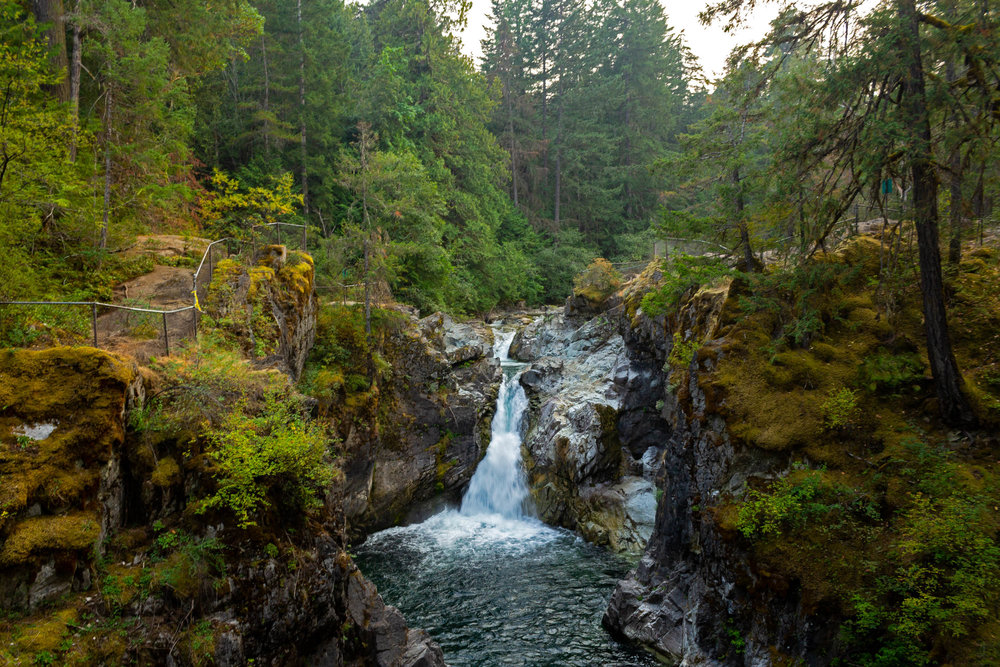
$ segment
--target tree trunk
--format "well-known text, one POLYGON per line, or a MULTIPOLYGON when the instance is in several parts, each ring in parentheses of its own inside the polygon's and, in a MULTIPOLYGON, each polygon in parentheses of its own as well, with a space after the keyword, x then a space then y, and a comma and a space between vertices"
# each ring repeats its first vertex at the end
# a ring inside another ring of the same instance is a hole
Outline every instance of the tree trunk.
POLYGON ((301 163, 301 187, 303 199, 303 212, 306 217, 309 213, 309 201, 307 155, 306 112, 305 63, 305 55, 302 19, 302 0, 297 0, 297 16, 299 35, 298 34, 300 53, 299 88, 300 114, 300 141, 301 163))
POLYGON ((744 219, 745 202, 740 184, 741 180, 739 167, 734 167, 731 176, 732 181, 736 192, 735 199, 735 210, 740 241, 743 251, 742 270, 748 273, 758 271, 759 264, 754 256, 748 227, 744 219))
POLYGON ((264 34, 261 34, 261 58, 263 75, 264 79, 263 102, 264 119, 263 128, 264 149, 265 157, 270 158, 270 122, 269 118, 270 106, 270 88, 269 73, 266 46, 266 38, 264 34))
POLYGON ((46 88, 61 102, 67 102, 70 98, 70 82, 66 75, 68 67, 65 26, 65 14, 62 0, 33 0, 32 5, 33 12, 37 23, 46 24, 45 37, 52 50, 52 57, 54 68, 63 74, 62 81, 46 88))
POLYGON ((111 172, 112 162, 111 158, 112 132, 112 95, 109 89, 106 94, 105 111, 105 175, 103 209, 103 221, 99 243, 99 249, 106 250, 109 226, 111 191, 111 172))
MULTIPOLYGON (((964 207, 963 192, 964 166, 962 158, 960 144, 956 144, 951 150, 949 158, 950 186, 950 228, 951 236, 949 245, 948 260, 949 264, 957 266, 961 258, 961 245, 963 229, 963 211, 964 207)), ((950 59, 946 66, 946 79, 950 85, 957 79, 955 63, 950 59)), ((955 127, 959 127, 961 123, 957 113, 953 113, 950 120, 955 127)), ((955 19, 953 5, 949 14, 949 20, 955 19)))
POLYGON ((964 223, 963 211, 964 207, 963 193, 964 173, 964 166, 960 149, 957 147, 952 150, 949 160, 950 174, 950 219, 951 235, 949 246, 948 260, 949 264, 957 266, 961 258, 961 246, 964 223))
POLYGON ((947 323, 939 245, 937 198, 937 182, 931 158, 931 131, 926 101, 919 32, 919 21, 914 0, 896 0, 902 21, 904 52, 902 56, 908 62, 901 103, 903 125, 910 131, 908 148, 914 195, 914 221, 917 232, 919 253, 920 283, 923 299, 924 324, 929 359, 942 417, 947 424, 972 425, 977 420, 964 392, 963 383, 952 349, 947 323))
POLYGON ((73 127, 73 133, 70 148, 70 162, 75 162, 77 157, 79 126, 79 97, 81 80, 82 60, 82 49, 81 31, 80 4, 78 0, 76 5, 72 22, 72 55, 69 73, 69 98, 71 109, 71 120, 73 127))

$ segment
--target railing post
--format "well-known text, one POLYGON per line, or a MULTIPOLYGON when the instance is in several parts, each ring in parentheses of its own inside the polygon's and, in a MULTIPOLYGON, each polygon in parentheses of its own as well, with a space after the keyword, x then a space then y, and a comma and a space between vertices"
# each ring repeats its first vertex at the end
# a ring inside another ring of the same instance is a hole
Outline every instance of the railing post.
POLYGON ((308 251, 307 248, 307 226, 303 223, 302 236, 302 250, 304 253, 308 251))
POLYGON ((279 227, 277 223, 272 223, 274 241, 274 245, 280 245, 279 227))
POLYGON ((197 273, 193 275, 193 308, 192 319, 193 325, 192 330, 192 334, 195 340, 197 339, 198 321, 198 316, 199 312, 198 307, 199 303, 198 292, 198 275, 197 273))
POLYGON ((91 302, 92 318, 92 326, 94 348, 98 347, 97 319, 97 307, 96 303, 91 302))
POLYGON ((169 348, 169 344, 167 322, 167 313, 163 312, 162 316, 165 351, 165 355, 169 356, 170 353, 169 348))

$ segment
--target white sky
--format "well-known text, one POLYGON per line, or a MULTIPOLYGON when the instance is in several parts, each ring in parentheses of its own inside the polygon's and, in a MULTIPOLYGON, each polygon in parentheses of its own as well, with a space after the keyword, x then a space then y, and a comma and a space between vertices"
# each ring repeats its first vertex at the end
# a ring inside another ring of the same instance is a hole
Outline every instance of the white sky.
MULTIPOLYGON (((660 0, 664 6, 669 25, 677 32, 683 32, 686 43, 701 63, 707 76, 711 78, 721 76, 727 55, 734 46, 758 39, 765 34, 770 21, 778 12, 778 4, 762 6, 752 15, 745 28, 733 34, 726 34, 718 24, 706 27, 699 22, 697 16, 707 3, 705 0, 660 0)), ((481 53, 481 41, 485 36, 485 27, 490 9, 490 0, 472 0, 472 8, 469 15, 467 28, 462 36, 464 52, 472 56, 478 66, 481 53)))

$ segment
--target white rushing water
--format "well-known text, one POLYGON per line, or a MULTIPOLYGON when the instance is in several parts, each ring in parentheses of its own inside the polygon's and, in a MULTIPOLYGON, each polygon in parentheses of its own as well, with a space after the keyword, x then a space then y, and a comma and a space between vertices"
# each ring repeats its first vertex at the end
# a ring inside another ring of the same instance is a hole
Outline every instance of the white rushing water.
POLYGON ((505 371, 492 424, 492 440, 470 483, 459 510, 445 510, 418 524, 391 528, 372 535, 358 550, 357 559, 364 573, 375 582, 386 601, 401 608, 412 627, 425 627, 443 648, 448 664, 457 667, 535 667, 650 666, 653 660, 617 644, 601 629, 600 620, 615 582, 627 572, 629 563, 585 542, 569 531, 551 528, 524 511, 528 492, 521 462, 521 431, 529 403, 517 378, 524 366, 507 358, 514 332, 498 332, 494 349, 505 371))
POLYGON ((511 332, 497 333, 494 350, 501 363, 504 375, 498 396, 496 412, 492 421, 491 440, 484 458, 479 464, 463 499, 460 514, 470 517, 480 515, 498 515, 507 519, 517 519, 524 516, 524 502, 528 495, 528 491, 521 464, 521 434, 522 420, 528 406, 528 400, 518 380, 523 365, 509 360, 509 349, 515 334, 511 332))

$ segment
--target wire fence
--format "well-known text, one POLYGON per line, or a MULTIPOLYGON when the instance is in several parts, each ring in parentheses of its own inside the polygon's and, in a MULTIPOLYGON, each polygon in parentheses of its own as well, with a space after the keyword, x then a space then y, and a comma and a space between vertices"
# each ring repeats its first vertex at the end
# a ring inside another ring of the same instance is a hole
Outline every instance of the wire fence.
POLYGON ((206 248, 196 270, 191 276, 190 305, 177 308, 157 308, 137 303, 109 303, 94 301, 0 301, 0 330, 6 334, 7 342, 16 347, 28 347, 40 345, 89 345, 106 349, 118 349, 126 340, 131 352, 150 356, 156 353, 169 355, 182 340, 196 338, 201 314, 201 304, 205 301, 216 270, 222 260, 235 256, 256 255, 258 249, 267 245, 286 245, 306 251, 308 247, 307 226, 287 223, 271 223, 250 227, 249 239, 225 238, 212 241, 206 248))

